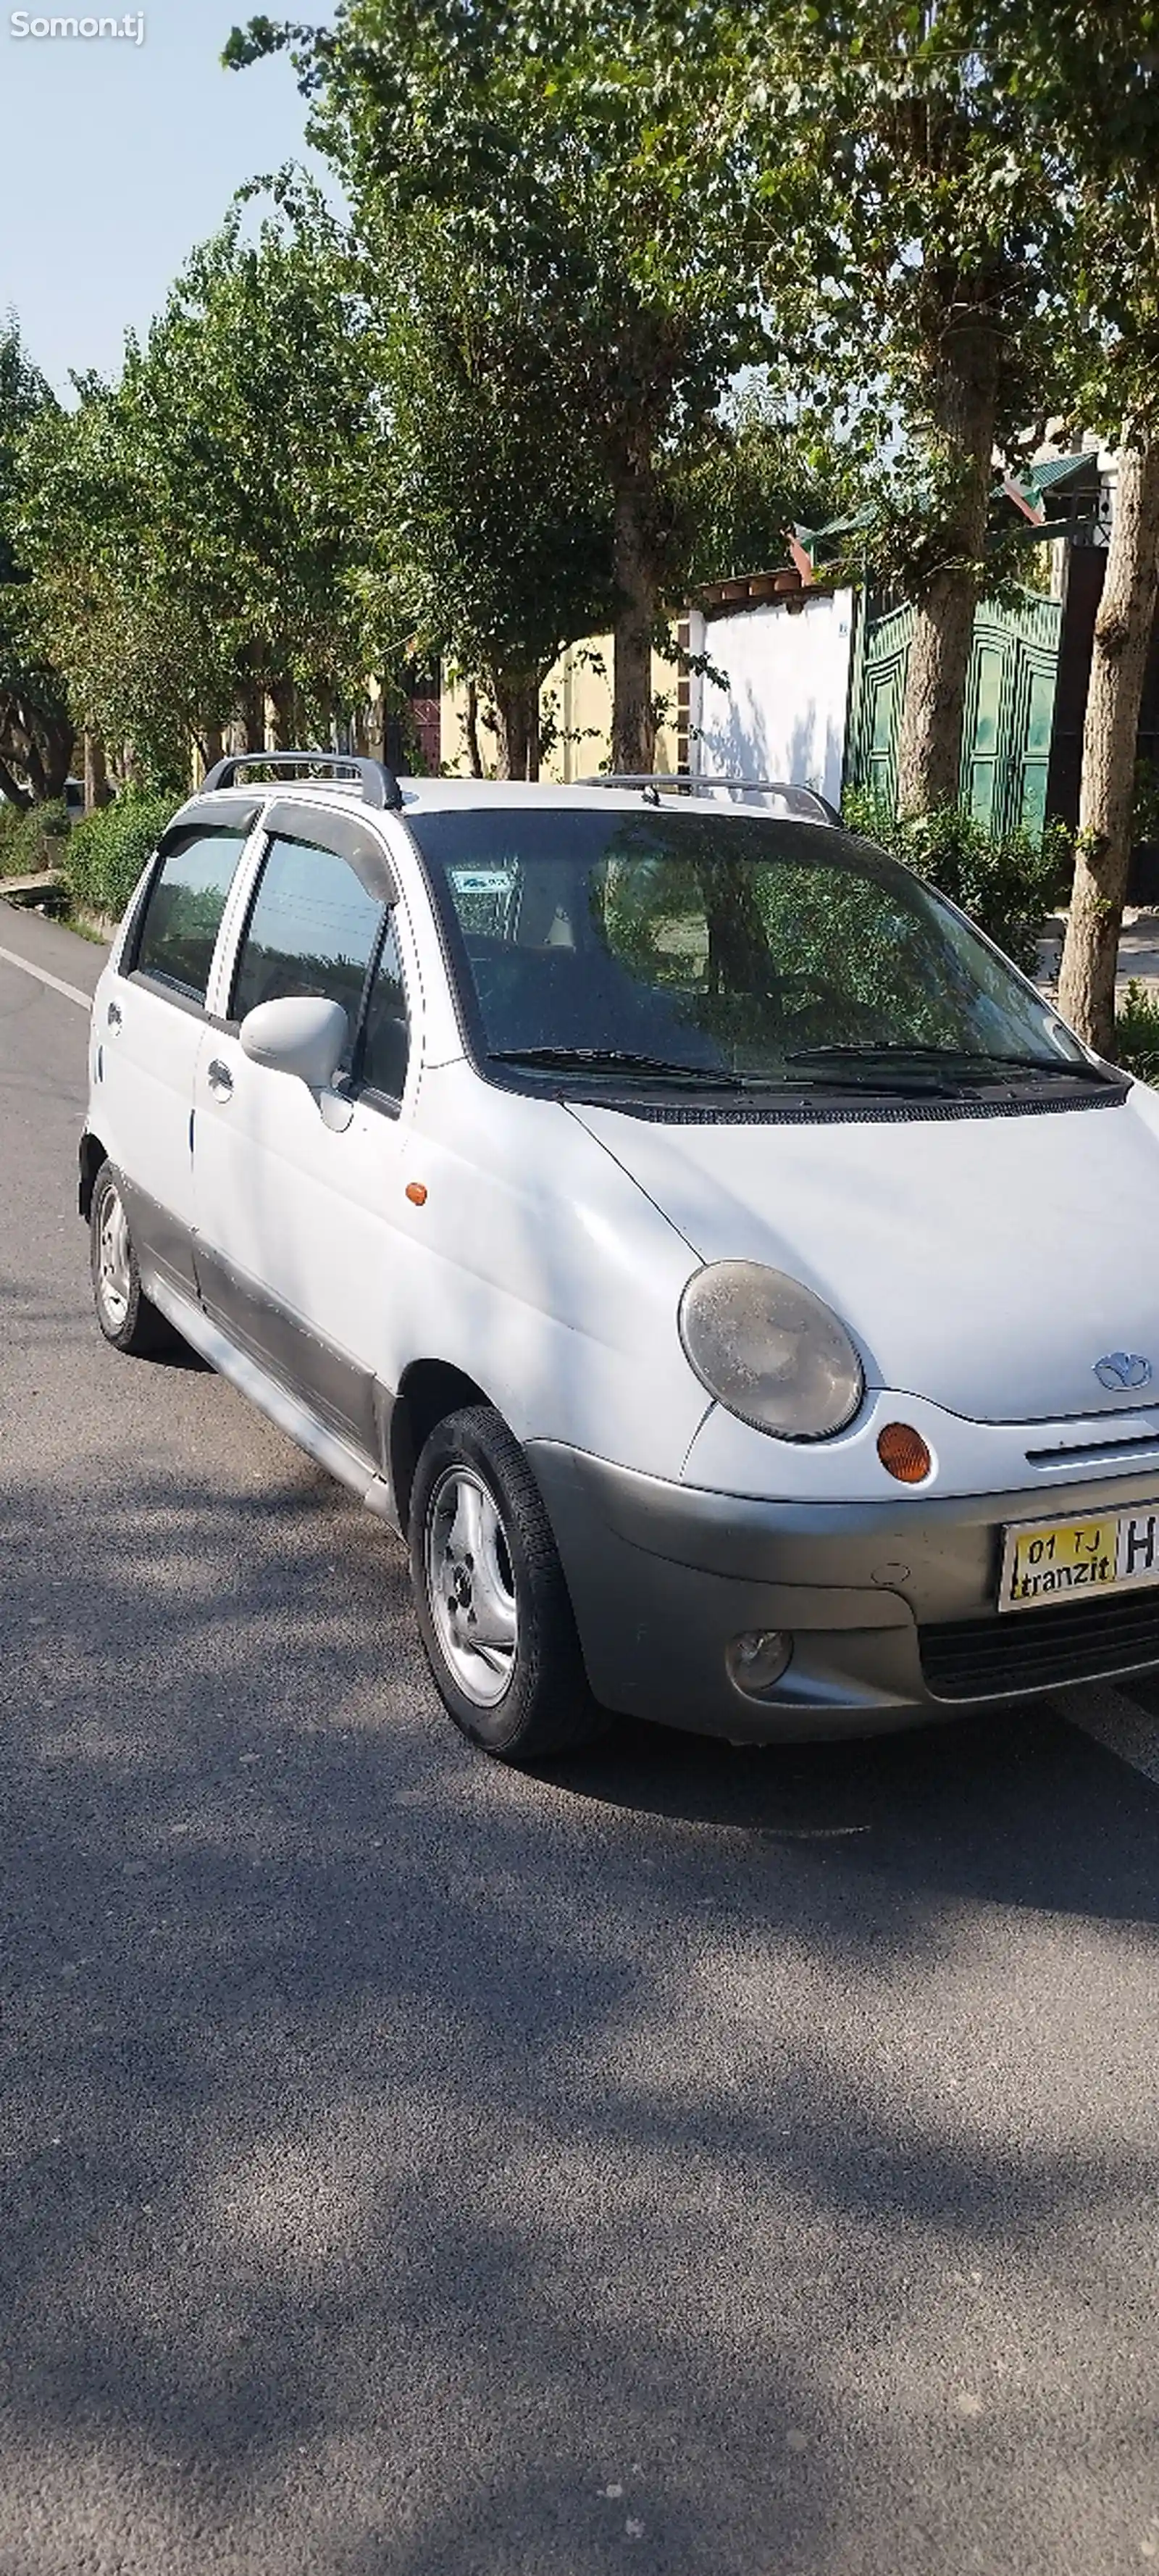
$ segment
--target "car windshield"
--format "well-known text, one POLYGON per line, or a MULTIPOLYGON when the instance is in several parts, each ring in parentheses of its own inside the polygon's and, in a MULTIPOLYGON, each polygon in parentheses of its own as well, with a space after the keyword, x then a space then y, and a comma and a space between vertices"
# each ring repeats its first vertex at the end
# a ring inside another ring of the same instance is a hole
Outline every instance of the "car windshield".
POLYGON ((960 1088, 965 1083, 1099 1076, 1052 1010, 930 889, 872 845, 837 830, 759 816, 542 805, 432 811, 408 818, 437 899, 475 1050, 484 1068, 621 1088, 666 1082, 697 1089, 960 1088))

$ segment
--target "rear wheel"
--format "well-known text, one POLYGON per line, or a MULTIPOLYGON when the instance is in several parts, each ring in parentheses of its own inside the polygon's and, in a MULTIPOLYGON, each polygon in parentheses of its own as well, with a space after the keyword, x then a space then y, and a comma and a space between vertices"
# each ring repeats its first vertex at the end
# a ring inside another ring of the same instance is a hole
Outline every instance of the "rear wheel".
POLYGON ((575 1748, 600 1731, 604 1721, 588 1687, 563 1570, 537 1486, 517 1442, 495 1409, 481 1404, 450 1415, 432 1431, 417 1465, 410 1510, 411 1572, 424 1647, 442 1700, 462 1732, 488 1751, 511 1762, 536 1762, 575 1748))
POLYGON ((102 1333, 115 1348, 130 1356, 147 1356, 171 1345, 175 1337, 166 1319, 144 1294, 119 1182, 110 1162, 103 1163, 94 1183, 90 1214, 90 1255, 95 1308, 102 1333))

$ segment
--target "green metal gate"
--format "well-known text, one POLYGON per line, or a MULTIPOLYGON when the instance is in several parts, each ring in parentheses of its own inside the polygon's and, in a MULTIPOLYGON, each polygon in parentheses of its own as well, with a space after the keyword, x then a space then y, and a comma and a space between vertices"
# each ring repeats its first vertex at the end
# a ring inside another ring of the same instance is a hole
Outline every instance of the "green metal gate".
MULTIPOLYGON (((1027 591, 1011 609, 983 601, 976 613, 964 719, 960 790, 962 802, 998 831, 1022 824, 1035 832, 1044 822, 1061 620, 1061 604, 1027 591)), ((896 802, 898 733, 914 615, 909 603, 877 614, 862 595, 854 658, 845 772, 846 784, 866 787, 892 805, 896 802)))

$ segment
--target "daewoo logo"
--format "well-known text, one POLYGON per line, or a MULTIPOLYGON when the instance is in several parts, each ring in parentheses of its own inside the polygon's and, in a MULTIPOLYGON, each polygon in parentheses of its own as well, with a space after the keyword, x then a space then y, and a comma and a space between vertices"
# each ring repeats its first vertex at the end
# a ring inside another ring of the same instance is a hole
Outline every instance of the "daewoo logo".
POLYGON ((1103 1387, 1109 1391, 1137 1389, 1148 1384, 1152 1376, 1151 1363, 1144 1356, 1117 1351, 1103 1356, 1095 1363, 1093 1372, 1103 1387))

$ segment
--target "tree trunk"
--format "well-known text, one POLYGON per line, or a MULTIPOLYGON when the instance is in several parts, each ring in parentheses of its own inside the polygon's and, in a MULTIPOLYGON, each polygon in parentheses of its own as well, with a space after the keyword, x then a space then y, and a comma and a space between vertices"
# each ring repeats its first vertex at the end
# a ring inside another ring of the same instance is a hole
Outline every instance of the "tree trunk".
POLYGON ((70 773, 75 737, 74 728, 66 719, 46 730, 44 737, 44 750, 47 779, 47 793, 50 798, 63 797, 70 773))
POLYGON ((972 644, 976 588, 967 575, 951 572, 937 576, 927 596, 917 605, 909 656, 899 738, 898 765, 898 810, 903 815, 919 814, 959 802, 965 695, 972 644))
POLYGON ((1085 1041, 1106 1056, 1113 1050, 1117 956, 1131 850, 1139 717, 1159 586, 1159 444, 1125 448, 1121 455, 1103 590, 1096 621, 1084 727, 1079 822, 1074 879, 1059 984, 1059 1010, 1085 1041))
POLYGON ((295 748, 296 694, 293 682, 283 678, 273 683, 268 693, 266 702, 267 730, 266 748, 277 751, 287 751, 295 748))
POLYGON ((934 362, 931 407, 936 437, 956 487, 956 498, 938 542, 944 564, 917 603, 901 718, 898 755, 898 810, 903 815, 924 813, 958 801, 966 688, 972 647, 974 612, 981 589, 977 567, 984 556, 997 410, 999 343, 997 331, 986 318, 977 317, 946 327, 934 362))
MULTIPOLYGON (((350 721, 336 691, 322 687, 315 700, 316 743, 336 753, 344 748, 356 752, 355 725, 350 721)), ((295 692, 292 720, 299 729, 298 742, 308 728, 305 717, 298 714, 297 696, 295 692)), ((296 748, 297 744, 293 736, 289 745, 283 747, 296 748)))
POLYGON ((84 811, 89 814, 109 804, 112 800, 104 743, 99 735, 87 730, 84 735, 84 811))
POLYGON ((372 749, 372 740, 381 736, 381 717, 379 709, 380 683, 372 682, 365 699, 354 709, 351 735, 353 751, 360 756, 376 756, 372 749))
POLYGON ((205 725, 198 747, 203 764, 203 775, 208 773, 224 756, 225 746, 222 726, 216 723, 205 725))
POLYGON ((41 756, 40 748, 34 736, 28 735, 24 753, 24 764, 32 792, 34 804, 47 801, 53 792, 48 768, 41 756))
POLYGON ((30 793, 16 778, 5 760, 0 756, 0 794, 13 804, 19 812, 25 812, 31 810, 33 799, 30 793))
POLYGON ((69 774, 75 736, 72 725, 65 715, 54 716, 16 701, 8 701, 4 731, 4 748, 7 765, 23 773, 33 805, 62 797, 69 774))
POLYGON ((658 613, 659 586, 654 545, 655 493, 650 453, 640 443, 615 479, 613 570, 617 599, 613 629, 613 692, 611 766, 613 773, 651 774, 655 759, 655 724, 652 687, 652 648, 658 613))
POLYGON ((492 692, 496 709, 499 764, 499 775, 509 779, 534 779, 539 773, 539 691, 537 674, 499 672, 494 675, 492 692))
POLYGON ((264 691, 259 683, 247 682, 243 687, 235 716, 229 728, 230 738, 229 748, 235 753, 260 752, 266 748, 265 729, 265 704, 264 691))
POLYGON ((466 699, 465 732, 471 776, 480 780, 486 775, 479 737, 479 699, 477 682, 472 679, 467 682, 466 699))
POLYGON ((4 750, 9 767, 22 777, 23 790, 29 806, 45 801, 51 793, 46 770, 35 734, 23 708, 18 705, 10 710, 5 727, 4 750))

